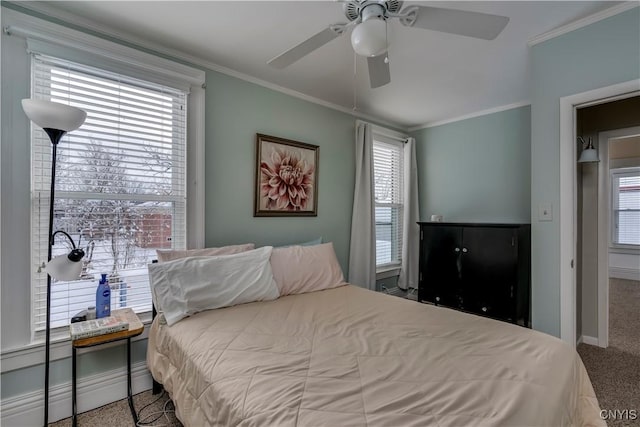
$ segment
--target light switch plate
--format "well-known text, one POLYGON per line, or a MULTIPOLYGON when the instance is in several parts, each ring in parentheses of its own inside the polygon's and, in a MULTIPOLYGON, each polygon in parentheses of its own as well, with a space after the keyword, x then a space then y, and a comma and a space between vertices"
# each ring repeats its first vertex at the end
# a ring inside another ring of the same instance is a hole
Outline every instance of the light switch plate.
POLYGON ((538 214, 538 220, 541 221, 553 221, 552 204, 550 203, 544 203, 539 205, 538 214))

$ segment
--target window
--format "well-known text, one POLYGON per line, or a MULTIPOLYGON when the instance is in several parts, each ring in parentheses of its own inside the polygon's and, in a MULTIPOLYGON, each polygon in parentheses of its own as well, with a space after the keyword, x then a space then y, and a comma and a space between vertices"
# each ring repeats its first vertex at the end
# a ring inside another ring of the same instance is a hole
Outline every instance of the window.
POLYGON ((404 155, 403 150, 404 146, 403 142, 388 139, 374 134, 373 149, 374 177, 375 209, 376 239, 376 267, 397 266, 401 265, 403 223, 403 181, 404 177, 403 166, 404 155))
MULTIPOLYGON (((72 282, 53 281, 51 299, 51 327, 66 326, 74 314, 95 304, 95 293, 100 273, 108 274, 111 287, 111 309, 131 307, 137 312, 150 311, 151 301, 146 265, 155 258, 156 248, 186 248, 186 140, 187 92, 174 88, 35 53, 32 57, 32 96, 82 108, 88 113, 87 120, 81 128, 66 135, 59 144, 57 164, 56 197, 54 204, 54 230, 65 230, 86 253, 81 279, 72 282)), ((38 126, 32 126, 32 262, 37 266, 46 261, 47 248, 51 142, 38 126)), ((46 318, 46 273, 37 272, 32 275, 32 314, 34 332, 44 329, 46 318)), ((61 238, 53 247, 53 257, 68 251, 68 243, 61 238)))
POLYGON ((615 169, 611 171, 612 177, 612 230, 611 235, 613 244, 624 246, 629 245, 640 246, 640 168, 626 168, 624 169, 615 169))

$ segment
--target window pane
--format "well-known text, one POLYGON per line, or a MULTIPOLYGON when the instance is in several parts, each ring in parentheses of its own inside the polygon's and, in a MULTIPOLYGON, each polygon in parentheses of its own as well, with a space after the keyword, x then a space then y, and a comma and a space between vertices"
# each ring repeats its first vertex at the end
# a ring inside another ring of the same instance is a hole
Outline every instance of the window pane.
POLYGON ((621 244, 640 245, 640 210, 617 211, 617 224, 618 228, 617 237, 617 243, 621 244))
POLYGON ((640 171, 620 169, 613 172, 612 179, 613 186, 614 218, 614 225, 615 229, 613 235, 614 243, 630 245, 640 245, 640 171))
MULTIPOLYGON (((56 198, 54 208, 54 230, 67 231, 86 253, 81 279, 69 282, 53 281, 52 286, 52 326, 65 326, 74 314, 95 304, 95 292, 100 274, 107 274, 111 285, 111 308, 132 307, 138 312, 151 310, 151 302, 147 266, 155 257, 155 250, 162 248, 184 248, 186 243, 186 93, 177 89, 42 55, 34 55, 32 61, 33 97, 79 107, 87 112, 87 119, 81 128, 66 135, 59 144, 56 166, 56 198)), ((51 143, 43 131, 34 125, 32 139, 32 255, 34 266, 46 261, 47 249, 49 191, 51 180, 51 143)), ((34 292, 33 310, 35 330, 43 329, 45 320, 46 273, 33 273, 32 281, 34 292)), ((65 238, 59 238, 53 248, 53 257, 68 252, 69 245, 65 238)))
POLYGON ((378 203, 402 203, 403 189, 403 175, 402 166, 403 156, 402 147, 384 143, 374 142, 374 185, 375 201, 378 203))
POLYGON ((403 143, 393 144, 374 140, 373 150, 376 236, 376 266, 401 263, 402 235, 403 171, 403 143))
POLYGON ((388 264, 392 262, 392 215, 391 213, 392 209, 387 207, 375 207, 376 231, 376 265, 388 264))
POLYGON ((381 265, 401 262, 402 240, 402 207, 384 207, 378 206, 375 208, 376 222, 376 265, 381 265))

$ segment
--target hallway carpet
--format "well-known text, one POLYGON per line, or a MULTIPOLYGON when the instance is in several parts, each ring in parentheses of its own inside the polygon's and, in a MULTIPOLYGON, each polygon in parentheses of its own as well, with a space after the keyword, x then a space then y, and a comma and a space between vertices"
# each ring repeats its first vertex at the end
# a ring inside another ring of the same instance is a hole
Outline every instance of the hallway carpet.
POLYGON ((580 344, 577 349, 585 365, 599 401, 602 410, 635 410, 636 417, 628 416, 622 416, 617 419, 607 419, 608 426, 640 426, 640 282, 618 279, 610 279, 609 301, 610 305, 609 324, 609 347, 605 349, 595 346, 580 344))

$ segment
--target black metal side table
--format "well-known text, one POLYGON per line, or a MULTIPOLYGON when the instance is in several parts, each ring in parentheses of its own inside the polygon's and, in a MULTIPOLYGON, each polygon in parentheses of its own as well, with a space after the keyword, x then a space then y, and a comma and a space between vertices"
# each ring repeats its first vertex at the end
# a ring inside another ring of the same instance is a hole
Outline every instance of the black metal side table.
POLYGON ((72 412, 73 410, 72 423, 73 427, 77 427, 77 411, 76 390, 77 376, 76 372, 77 360, 77 349, 91 347, 121 340, 127 339, 127 370, 128 402, 135 425, 138 422, 137 415, 134 405, 132 395, 131 364, 131 338, 140 335, 143 331, 145 327, 133 310, 128 308, 118 310, 113 310, 112 315, 126 320, 129 324, 129 329, 113 333, 84 338, 72 341, 72 412))

